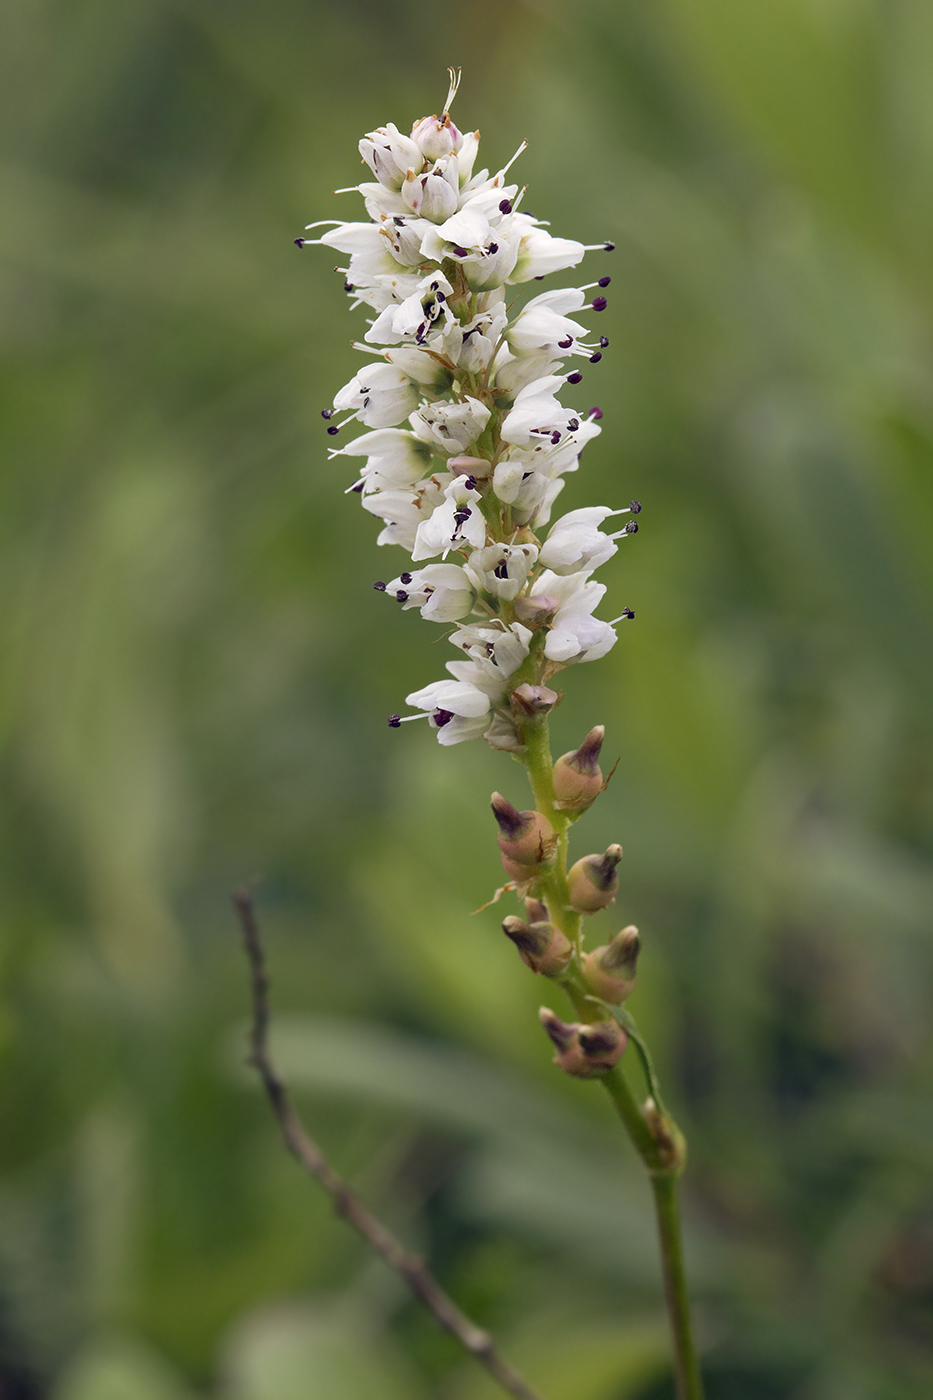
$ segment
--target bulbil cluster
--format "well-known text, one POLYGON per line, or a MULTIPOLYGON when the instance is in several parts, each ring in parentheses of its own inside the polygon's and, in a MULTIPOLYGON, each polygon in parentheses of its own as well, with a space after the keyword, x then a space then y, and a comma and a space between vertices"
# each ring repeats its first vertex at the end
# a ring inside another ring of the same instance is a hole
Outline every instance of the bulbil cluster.
POLYGON ((318 243, 346 255, 341 272, 354 305, 368 308, 371 320, 357 348, 372 357, 322 412, 331 438, 358 422, 366 431, 330 454, 353 462, 351 490, 383 525, 377 542, 402 547, 412 560, 394 579, 375 583, 376 590, 435 623, 449 626, 458 659, 447 663, 448 676, 408 694, 409 719, 426 717, 444 746, 481 736, 494 747, 521 753, 524 718, 545 712, 561 699, 548 683, 564 666, 603 657, 617 640, 615 625, 634 615, 627 607, 611 622, 593 615, 607 590, 591 576, 636 529, 640 505, 583 507, 549 524, 555 501, 586 444, 599 433, 600 408, 566 408, 557 396, 583 380, 580 369, 564 370, 565 359, 597 365, 609 343, 583 321, 606 310, 609 275, 585 285, 545 291, 517 306, 516 288, 579 264, 588 250, 610 251, 612 243, 587 244, 552 235, 540 220, 521 208, 524 190, 507 178, 511 162, 494 174, 476 168, 480 134, 459 132, 448 113, 460 76, 453 74, 444 113, 417 120, 407 136, 390 123, 365 135, 358 147, 374 178, 354 187, 363 197, 368 218, 361 222, 323 221, 334 227, 298 244, 318 243))
MULTIPOLYGON (((581 936, 568 937, 567 928, 581 928, 583 918, 610 906, 615 901, 622 847, 617 844, 577 860, 565 874, 566 851, 550 820, 538 810, 519 811, 498 792, 492 795, 491 807, 497 823, 501 862, 512 886, 525 902, 526 917, 507 916, 501 929, 516 946, 523 962, 531 971, 563 983, 572 995, 576 990, 595 1018, 600 1015, 599 1003, 620 1006, 634 990, 640 946, 639 930, 630 924, 606 944, 584 953, 581 936)), ((616 1065, 627 1045, 627 1034, 615 1021, 599 1019, 565 1024, 547 1007, 540 1008, 541 1022, 556 1048, 554 1062, 573 1077, 594 1078, 616 1065)), ((575 821, 607 786, 598 763, 605 730, 599 725, 589 732, 578 749, 561 756, 552 768, 554 807, 566 823, 575 821)))

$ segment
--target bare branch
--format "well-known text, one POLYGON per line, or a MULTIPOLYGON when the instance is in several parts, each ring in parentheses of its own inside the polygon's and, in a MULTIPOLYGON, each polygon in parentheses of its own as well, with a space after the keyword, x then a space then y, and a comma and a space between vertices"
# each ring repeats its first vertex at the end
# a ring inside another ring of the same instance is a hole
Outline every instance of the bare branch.
POLYGON ((393 1234, 374 1216, 348 1184, 334 1170, 315 1141, 307 1133, 276 1070, 269 1051, 269 981, 261 935, 251 895, 245 888, 236 891, 232 899, 241 925, 250 975, 252 1013, 249 1062, 259 1075, 287 1147, 302 1168, 319 1182, 332 1200, 335 1212, 346 1220, 392 1270, 399 1274, 444 1330, 452 1334, 466 1351, 481 1363, 502 1388, 517 1400, 543 1400, 497 1352, 491 1336, 472 1322, 443 1290, 422 1259, 407 1252, 393 1234))

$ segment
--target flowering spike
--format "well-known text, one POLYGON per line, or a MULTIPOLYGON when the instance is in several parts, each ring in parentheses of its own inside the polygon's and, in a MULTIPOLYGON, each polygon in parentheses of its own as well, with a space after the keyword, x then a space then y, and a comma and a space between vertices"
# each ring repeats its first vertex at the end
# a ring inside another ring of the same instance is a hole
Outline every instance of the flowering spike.
MULTIPOLYGON (((511 167, 526 148, 524 140, 501 170, 474 174, 480 135, 458 129, 449 114, 462 74, 452 67, 444 111, 415 121, 409 134, 390 122, 365 134, 358 143, 368 178, 357 187, 366 209, 356 221, 320 220, 309 224, 299 245, 319 244, 336 251, 346 292, 369 313, 368 326, 356 346, 375 356, 336 395, 323 415, 331 438, 357 423, 363 429, 337 454, 358 457, 348 489, 380 523, 379 544, 401 546, 416 566, 379 589, 435 624, 460 623, 450 638, 457 650, 444 679, 412 691, 407 700, 446 746, 483 736, 492 747, 523 754, 528 721, 548 713, 562 698, 549 682, 559 668, 602 657, 616 642, 615 626, 594 616, 606 589, 590 576, 616 550, 615 540, 570 512, 547 533, 556 498, 587 443, 598 435, 601 409, 580 412, 557 397, 582 382, 580 369, 563 370, 568 356, 598 362, 608 339, 591 337, 577 316, 585 310, 604 310, 607 279, 520 296, 523 285, 579 265, 588 251, 611 248, 556 236, 523 205, 524 189, 510 179, 511 167)), ((510 853, 520 883, 536 878, 538 855, 510 853)), ((614 512, 594 506, 600 520, 614 512)))

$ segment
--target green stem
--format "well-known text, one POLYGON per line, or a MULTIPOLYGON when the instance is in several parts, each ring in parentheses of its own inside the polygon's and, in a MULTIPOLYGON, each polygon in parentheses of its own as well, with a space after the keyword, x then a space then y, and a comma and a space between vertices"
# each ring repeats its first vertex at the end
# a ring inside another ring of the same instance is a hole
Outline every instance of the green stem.
POLYGON ((651 1178, 660 1238, 665 1291, 675 1350, 675 1371, 678 1400, 703 1400, 703 1387, 694 1345, 683 1255, 677 1192, 677 1175, 668 1173, 655 1175, 651 1178))
MULTIPOLYGON (((608 1012, 625 1025, 641 1056, 652 1098, 640 1106, 619 1064, 599 1077, 650 1177, 654 1195, 667 1307, 671 1329, 678 1400, 703 1400, 703 1388, 693 1339, 683 1255, 677 1185, 685 1160, 685 1143, 675 1123, 663 1112, 650 1053, 630 1017, 605 1006, 592 996, 579 965, 572 963, 559 980, 581 1020, 590 1022, 602 1018, 608 1012)), ((553 921, 581 948, 580 935, 582 917, 570 909, 566 877, 569 818, 555 806, 553 768, 546 715, 529 719, 523 726, 524 758, 537 808, 551 822, 560 841, 553 868, 541 876, 540 887, 553 921)))

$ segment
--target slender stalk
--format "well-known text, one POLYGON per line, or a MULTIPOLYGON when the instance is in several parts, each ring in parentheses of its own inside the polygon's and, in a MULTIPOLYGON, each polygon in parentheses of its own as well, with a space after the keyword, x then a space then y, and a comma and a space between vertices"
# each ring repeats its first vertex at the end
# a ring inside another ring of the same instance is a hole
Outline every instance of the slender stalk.
POLYGON ((677 1176, 672 1173, 651 1175, 660 1239, 666 1299, 675 1348, 677 1392, 678 1400, 702 1400, 703 1388, 694 1345, 683 1255, 677 1192, 677 1176))
MULTIPOLYGON (((686 1144, 678 1128, 652 1097, 640 1106, 619 1064, 599 1077, 651 1179, 655 1205, 667 1308, 672 1335, 674 1368, 678 1400, 703 1400, 703 1387, 693 1337, 682 1245, 677 1183, 686 1161, 686 1144)), ((524 724, 525 762, 538 810, 550 820, 559 836, 558 855, 553 869, 540 880, 551 917, 579 947, 582 918, 569 907, 566 873, 569 819, 556 807, 547 718, 544 714, 524 724)), ((571 964, 560 980, 581 1021, 592 1022, 604 1019, 608 1008, 591 995, 578 965, 571 964)), ((620 1014, 616 1017, 622 1024, 629 1023, 637 1036, 633 1022, 620 1014)))

